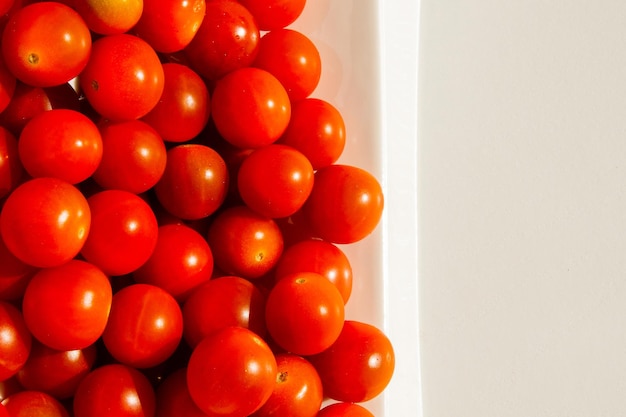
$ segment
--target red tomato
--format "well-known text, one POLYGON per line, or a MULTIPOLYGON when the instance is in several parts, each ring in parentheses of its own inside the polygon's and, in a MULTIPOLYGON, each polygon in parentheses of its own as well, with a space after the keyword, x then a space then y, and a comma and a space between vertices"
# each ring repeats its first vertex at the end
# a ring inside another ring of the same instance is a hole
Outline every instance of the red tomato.
POLYGON ((176 63, 164 63, 163 67, 164 73, 164 89, 160 99, 156 106, 142 119, 156 129, 164 140, 172 142, 183 142, 193 139, 202 131, 208 122, 210 111, 210 101, 209 92, 205 83, 199 75, 187 66, 176 63))
POLYGON ((22 183, 8 196, 0 214, 0 231, 7 248, 19 259, 25 263, 38 267, 51 267, 61 265, 75 257, 82 248, 90 231, 91 213, 86 199, 76 187, 62 180, 53 178, 37 178, 22 183))
POLYGON ((31 390, 27 390, 13 394, 2 402, 11 417, 38 417, 42 416, 49 417, 70 417, 67 409, 55 398, 45 393, 31 390))
POLYGON ((266 330, 264 314, 265 310, 265 297, 257 287, 249 281, 239 277, 231 276, 224 276, 207 282, 195 289, 183 305, 182 310, 184 322, 184 339, 193 348, 205 337, 225 327, 236 326, 247 328, 262 337, 265 337, 266 330))
POLYGON ((99 126, 103 144, 102 148, 103 152, 101 161, 92 177, 96 183, 105 189, 117 189, 139 194, 148 190, 156 184, 163 174, 166 164, 166 147, 160 135, 148 124, 139 120, 119 122, 103 122, 99 126))
POLYGON ((169 149, 167 153, 167 161, 165 171, 162 177, 155 187, 156 197, 165 210, 175 216, 185 220, 195 220, 204 218, 212 214, 220 207, 226 196, 229 182, 228 171, 224 161, 218 153, 207 146, 199 144, 182 144, 169 149))
POLYGON ((323 398, 323 389, 320 377, 314 367, 306 359, 292 354, 285 353, 276 355, 277 369, 277 377, 273 391, 267 402, 256 412, 251 416, 258 417, 284 416, 295 417, 315 417, 321 406, 323 398))
POLYGON ((182 50, 189 44, 196 35, 206 14, 206 0, 143 0, 143 12, 139 21, 133 28, 133 32, 148 42, 158 52, 170 53, 182 50))
POLYGON ((135 271, 149 259, 156 245, 158 237, 158 224, 154 213, 149 205, 142 198, 129 192, 120 190, 105 190, 97 193, 89 197, 88 201, 92 216, 91 231, 80 253, 87 260, 100 268, 108 275, 123 275, 135 271))
POLYGON ((94 343, 102 334, 107 323, 112 300, 112 290, 108 277, 97 267, 81 260, 71 260, 61 266, 43 269, 36 273, 27 286, 22 303, 22 307, 25 321, 33 336, 50 348, 60 350, 71 350, 82 349, 94 343))
POLYGON ((337 403, 331 404, 321 409, 317 416, 318 417, 375 417, 372 413, 361 405, 353 403, 344 403, 341 402, 337 403))
POLYGON ((303 207, 304 216, 312 231, 319 237, 330 242, 344 244, 353 243, 363 239, 373 231, 380 221, 384 205, 384 198, 381 186, 374 176, 364 169, 348 165, 330 165, 315 172, 314 186, 309 198, 303 207))
POLYGON ((17 379, 25 389, 43 392, 60 400, 69 398, 73 396, 81 380, 91 371, 96 359, 96 345, 91 345, 82 349, 61 351, 47 347, 39 342, 35 341, 28 359, 24 366, 16 374, 17 379))
POLYGON ((285 350, 298 355, 312 355, 323 351, 333 344, 342 330, 345 315, 343 298, 336 287, 324 277, 319 274, 311 272, 300 272, 283 278, 274 285, 268 296, 266 306, 266 323, 268 331, 274 341, 285 350))
POLYGON ((18 379, 14 376, 7 379, 0 381, 0 401, 3 401, 11 395, 24 390, 17 380, 18 379))
POLYGON ((7 410, 5 406, 0 403, 0 417, 10 417, 7 410))
POLYGON ((159 100, 164 88, 164 75, 162 65, 157 54, 150 45, 140 38, 129 34, 120 34, 101 37, 93 43, 92 51, 88 62, 80 78, 80 87, 91 106, 103 117, 114 120, 130 120, 142 117, 155 107, 159 100))
POLYGON ((24 175, 23 165, 19 157, 18 148, 18 142, 15 136, 4 127, 0 126, 0 199, 7 195, 20 184, 24 175))
POLYGON ((321 74, 321 58, 318 50, 312 41, 305 35, 293 29, 276 29, 267 33, 260 39, 258 53, 252 65, 265 70, 269 72, 277 78, 285 88, 292 102, 306 98, 314 91, 319 82, 321 74))
POLYGON ((232 417, 246 417, 261 407, 271 395, 276 378, 277 370, 276 359, 268 346, 258 335, 247 329, 239 327, 227 327, 204 338, 194 349, 189 360, 187 371, 187 382, 190 395, 198 407, 209 415, 220 415, 232 417))
POLYGON ((278 79, 268 72, 257 68, 248 67, 233 71, 217 81, 212 96, 212 117, 218 132, 230 143, 241 148, 257 148, 268 145, 276 141, 286 129, 290 120, 291 106, 288 94, 278 79))
POLYGON ((0 300, 11 301, 20 299, 23 295, 27 285, 33 275, 38 269, 21 261, 12 254, 6 246, 2 238, 0 238, 0 300))
POLYGON ((206 5, 206 10, 204 18, 194 37, 185 48, 185 55, 191 67, 206 79, 217 80, 233 70, 249 66, 253 61, 257 53, 260 34, 254 18, 246 8, 236 1, 208 1, 206 5))
POLYGON ((277 263, 282 253, 283 247, 282 236, 278 227, 274 221, 253 211, 245 206, 233 206, 217 214, 209 228, 207 237, 209 245, 212 249, 216 265, 228 275, 234 275, 246 278, 258 278, 269 272, 277 263))
POLYGON ((32 341, 32 336, 25 323, 22 313, 13 305, 0 300, 0 333, 3 337, 0 337, 0 381, 5 380, 15 375, 25 364, 31 351, 32 341))
POLYGON ((239 0, 251 13, 254 17, 260 29, 264 31, 269 31, 286 27, 295 21, 301 14, 306 4, 306 0, 239 0))
POLYGON ((31 177, 55 177, 74 184, 84 181, 92 175, 100 163, 103 153, 101 136, 97 127, 88 117, 77 111, 68 109, 53 109, 34 116, 24 127, 20 135, 18 144, 19 154, 24 167, 31 177))
POLYGON ((146 263, 132 274, 136 282, 154 285, 163 289, 173 296, 178 302, 184 302, 194 290, 197 287, 211 278, 213 271, 213 257, 209 245, 200 233, 188 226, 181 224, 168 224, 159 227, 157 243, 154 251, 146 263))
POLYGON ((285 250, 275 269, 275 278, 279 280, 294 273, 303 272, 315 272, 325 277, 336 286, 346 304, 351 294, 353 278, 352 268, 349 260, 346 255, 338 246, 326 241, 315 239, 310 239, 296 243, 285 250))
POLYGON ((156 417, 207 417, 207 414, 201 411, 193 401, 189 393, 186 378, 187 371, 186 367, 178 370, 167 376, 157 388, 156 392, 157 404, 156 417))
POLYGON ((4 111, 8 106, 13 96, 16 86, 16 79, 14 75, 9 71, 4 62, 4 60, 0 60, 0 113, 4 111))
POLYGON ((109 364, 97 368, 91 371, 81 382, 74 397, 73 404, 74 417, 154 417, 156 405, 155 392, 147 377, 134 368, 120 364, 109 364))
POLYGON ((272 144, 255 150, 243 160, 240 166, 237 179, 239 194, 247 206, 259 213, 270 218, 288 217, 300 209, 310 194, 313 186, 314 171, 309 161, 302 153, 288 146, 272 144))
POLYGON ((46 1, 27 5, 18 10, 10 17, 2 36, 2 51, 5 62, 10 71, 21 81, 33 86, 44 87, 59 85, 68 82, 79 74, 85 67, 89 58, 92 44, 89 29, 78 13, 68 6, 58 2, 46 1))
POLYGON ((336 342, 328 349, 316 355, 308 357, 317 370, 322 380, 325 395, 338 401, 351 402, 362 402, 370 400, 380 394, 389 383, 393 374, 395 365, 395 356, 391 342, 381 330, 369 324, 356 321, 347 320, 336 342))
POLYGON ((328 166, 336 162, 342 154, 345 147, 346 138, 345 125, 343 118, 338 109, 328 102, 317 98, 308 98, 292 103, 291 119, 285 132, 277 142, 293 147, 303 153, 309 160, 315 170, 328 166))
POLYGON ((183 327, 182 313, 178 304, 174 298, 161 288, 146 284, 134 284, 120 290, 114 295, 109 320, 102 337, 105 346, 110 354, 119 362, 137 368, 146 368, 155 366, 163 362, 174 353, 182 337, 183 327))

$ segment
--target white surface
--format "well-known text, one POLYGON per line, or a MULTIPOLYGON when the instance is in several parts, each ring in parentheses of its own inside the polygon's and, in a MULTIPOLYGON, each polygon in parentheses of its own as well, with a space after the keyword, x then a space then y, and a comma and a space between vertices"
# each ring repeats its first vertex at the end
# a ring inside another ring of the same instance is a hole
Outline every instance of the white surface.
POLYGON ((419 188, 419 258, 423 412, 424 417, 558 416, 626 416, 626 131, 626 2, 615 0, 582 1, 502 0, 422 0, 420 46, 418 182, 419 188))

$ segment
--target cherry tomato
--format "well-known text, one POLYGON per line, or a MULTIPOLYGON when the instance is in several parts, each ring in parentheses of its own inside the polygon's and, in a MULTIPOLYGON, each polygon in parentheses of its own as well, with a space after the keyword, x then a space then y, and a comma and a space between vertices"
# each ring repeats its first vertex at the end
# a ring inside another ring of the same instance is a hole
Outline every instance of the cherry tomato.
POLYGON ((260 34, 259 30, 253 17, 247 9, 236 1, 207 1, 204 18, 194 37, 184 49, 189 65, 203 77, 210 80, 217 80, 233 70, 249 66, 253 61, 257 53, 260 34))
POLYGON ((216 265, 227 274, 248 278, 258 278, 269 272, 277 263, 282 253, 283 247, 282 236, 278 227, 274 221, 253 211, 245 206, 233 206, 218 213, 209 227, 207 237, 209 245, 212 249, 216 265))
POLYGON ((167 376, 163 382, 157 387, 156 392, 157 404, 156 417, 207 417, 207 414, 200 410, 193 401, 189 393, 186 378, 187 370, 186 367, 177 370, 167 376))
POLYGON ((159 287, 146 284, 134 284, 120 290, 114 295, 108 324, 102 336, 104 344, 111 355, 121 363, 138 368, 146 368, 155 366, 163 362, 173 354, 182 338, 183 326, 182 314, 179 305, 171 295, 159 287))
POLYGON ((94 42, 89 60, 79 79, 81 89, 94 110, 105 118, 116 120, 128 120, 137 119, 144 116, 157 105, 164 88, 164 75, 162 65, 157 54, 148 43, 138 37, 125 33, 123 34, 104 36, 94 42))
POLYGON ((319 237, 334 243, 345 244, 357 242, 369 235, 379 223, 384 205, 384 198, 381 186, 374 176, 366 170, 354 166, 337 164, 328 166, 316 171, 313 189, 309 198, 303 207, 304 215, 312 231, 319 237))
POLYGON ((321 74, 321 58, 318 50, 312 41, 305 35, 293 29, 277 29, 267 33, 260 39, 258 53, 252 65, 267 71, 276 77, 285 88, 291 100, 296 101, 308 97, 315 89, 319 82, 321 74))
POLYGON ((4 60, 0 60, 0 113, 4 111, 8 106, 13 96, 16 86, 17 81, 14 75, 9 71, 4 62, 4 60))
POLYGON ((31 390, 26 390, 14 394, 5 399, 2 403, 11 417, 37 417, 41 416, 52 417, 70 417, 67 409, 56 399, 52 396, 42 392, 31 390))
POLYGON ((164 89, 160 99, 156 106, 142 119, 156 129, 164 140, 172 142, 183 142, 193 139, 202 131, 208 122, 210 111, 210 98, 206 84, 199 75, 187 66, 176 63, 164 63, 163 67, 164 73, 164 89))
POLYGON ((317 416, 318 417, 375 417, 372 413, 361 405, 353 403, 338 402, 338 403, 331 404, 321 409, 317 416))
POLYGON ((393 374, 395 365, 395 355, 391 342, 383 332, 373 325, 351 320, 347 320, 338 338, 330 348, 316 355, 308 357, 317 370, 323 383, 325 396, 339 401, 350 402, 362 402, 367 401, 379 395, 389 383, 393 374))
POLYGON ((14 306, 8 302, 0 301, 0 333, 3 337, 0 337, 0 381, 5 380, 15 375, 25 364, 31 351, 32 343, 32 336, 25 323, 22 313, 14 306))
POLYGON ((293 147, 303 153, 309 160, 315 170, 328 166, 336 162, 342 154, 345 147, 346 137, 345 123, 339 110, 327 101, 316 98, 307 98, 292 103, 291 119, 286 130, 277 142, 293 147))
POLYGON ((271 395, 276 378, 277 366, 273 353, 263 339, 251 331, 241 327, 227 327, 204 338, 194 349, 189 360, 187 371, 187 384, 192 399, 201 410, 210 415, 227 415, 231 417, 246 417, 261 407, 271 395))
POLYGON ((77 389, 73 402, 74 417, 154 417, 156 406, 155 391, 146 376, 134 368, 120 364, 108 364, 94 369, 82 380, 77 389))
POLYGON ((235 276, 224 276, 209 281, 195 289, 183 305, 182 310, 184 322, 184 339, 191 347, 195 347, 203 338, 220 329, 231 326, 237 326, 247 328, 262 337, 265 337, 266 330, 264 314, 265 310, 265 297, 257 287, 249 281, 235 276))
POLYGON ((86 116, 78 111, 67 109, 53 109, 34 116, 24 127, 20 135, 18 146, 20 158, 26 171, 33 177, 55 177, 74 184, 84 181, 94 173, 102 158, 102 139, 99 131, 95 124, 86 116))
POLYGON ((139 120, 118 122, 103 122, 98 125, 102 139, 102 159, 92 177, 96 183, 105 189, 117 189, 139 194, 147 191, 155 185, 163 174, 166 164, 166 147, 160 135, 148 124, 139 120))
POLYGON ((288 217, 300 209, 310 194, 313 186, 314 171, 308 159, 301 153, 293 148, 283 145, 272 144, 255 150, 242 161, 238 173, 238 187, 239 193, 246 205, 261 214, 270 218, 288 217))
POLYGON ((321 380, 314 367, 306 359, 292 354, 284 353, 276 355, 277 369, 277 376, 272 394, 262 407, 251 416, 256 417, 287 416, 294 417, 315 417, 321 406, 323 398, 323 389, 321 380))
POLYGON ((67 399, 73 396, 80 382, 91 370, 95 363, 97 353, 95 345, 91 345, 82 349, 63 351, 50 348, 35 340, 33 344, 28 360, 15 376, 25 389, 43 392, 50 395, 59 400, 67 399))
POLYGON ((21 184, 8 196, 0 214, 0 232, 7 247, 22 262, 38 267, 50 267, 62 265, 77 255, 82 248, 90 231, 91 213, 87 200, 76 187, 62 180, 53 178, 35 178, 21 184))
POLYGON ((90 30, 98 34, 105 35, 121 34, 128 31, 136 25, 141 15, 144 8, 144 0, 122 0, 110 1, 96 0, 82 0, 72 2, 74 8, 81 16, 90 30))
POLYGON ((7 410, 5 406, 0 403, 0 417, 10 417, 7 410))
POLYGON ((21 261, 12 254, 6 246, 2 238, 0 238, 0 300, 11 301, 20 299, 24 294, 27 284, 38 269, 21 261))
POLYGON ((162 177, 155 187, 156 197, 165 210, 175 216, 185 220, 195 220, 204 218, 212 214, 220 207, 226 196, 229 182, 228 171, 224 161, 218 153, 207 146, 199 144, 182 144, 169 149, 167 153, 167 161, 165 171, 162 177))
POLYGON ((345 315, 343 298, 336 287, 324 277, 319 274, 311 272, 301 272, 284 277, 274 285, 268 296, 266 306, 266 323, 268 331, 272 338, 279 346, 292 353, 300 355, 312 355, 323 351, 335 342, 342 329, 345 315))
POLYGON ((0 380, 0 401, 3 401, 10 396, 16 393, 25 390, 19 383, 16 376, 14 376, 4 380, 0 380))
POLYGON ((279 280, 294 273, 301 272, 315 272, 325 277, 336 286, 346 304, 351 294, 353 278, 352 268, 349 260, 345 253, 338 246, 326 241, 315 239, 309 239, 294 244, 285 250, 275 269, 275 278, 279 280))
POLYGON ((186 47, 196 35, 206 14, 206 0, 144 0, 143 7, 143 12, 139 21, 133 28, 133 32, 148 42, 156 51, 166 53, 180 51, 186 47))
POLYGON ((23 165, 19 157, 18 146, 18 142, 15 136, 4 127, 0 126, 0 199, 7 195, 20 184, 24 175, 23 165))
POLYGON ((189 226, 182 224, 168 224, 159 227, 156 247, 149 259, 137 270, 132 274, 136 282, 154 285, 163 289, 173 296, 178 302, 184 302, 194 290, 197 287, 210 279, 213 272, 213 257, 209 245, 201 234, 189 226))
POLYGON ((82 349, 94 343, 102 334, 107 323, 112 300, 112 290, 108 277, 97 267, 81 260, 71 260, 60 266, 43 269, 37 272, 28 284, 23 298, 22 307, 25 321, 33 336, 50 348, 60 350, 71 350, 82 349))
POLYGON ((305 7, 306 0, 239 0, 251 13, 254 17, 260 29, 264 31, 269 31, 286 27, 295 21, 301 14, 305 7))
POLYGON ((85 67, 90 55, 92 44, 89 29, 78 13, 68 6, 58 2, 46 1, 27 5, 18 10, 9 18, 2 37, 2 51, 5 62, 10 71, 21 81, 30 85, 40 87, 54 86, 68 82, 79 74, 85 67))
POLYGON ((97 193, 88 198, 88 202, 92 215, 91 231, 80 253, 87 260, 102 269, 106 274, 119 276, 133 272, 146 262, 151 255, 156 245, 158 237, 158 224, 154 213, 146 201, 132 193, 120 190, 105 190, 97 193))
POLYGON ((257 148, 268 145, 276 141, 286 129, 290 120, 291 106, 288 94, 280 82, 270 73, 261 69, 250 67, 234 70, 217 81, 212 96, 212 110, 213 120, 218 131, 228 142, 241 148, 257 148))

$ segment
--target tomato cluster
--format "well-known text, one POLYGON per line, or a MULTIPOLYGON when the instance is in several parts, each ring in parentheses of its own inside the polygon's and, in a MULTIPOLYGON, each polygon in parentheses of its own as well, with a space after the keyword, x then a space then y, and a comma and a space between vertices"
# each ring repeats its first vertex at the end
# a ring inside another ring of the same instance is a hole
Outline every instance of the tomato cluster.
POLYGON ((338 162, 345 146, 345 125, 340 111, 329 102, 312 96, 321 77, 321 59, 315 44, 304 34, 289 28, 305 8, 305 0, 0 0, 1 58, 0 73, 0 416, 119 417, 372 416, 361 404, 384 391, 394 372, 394 350, 388 337, 376 326, 347 318, 344 310, 352 292, 352 266, 341 246, 367 238, 381 220, 384 200, 380 184, 368 170, 338 162))

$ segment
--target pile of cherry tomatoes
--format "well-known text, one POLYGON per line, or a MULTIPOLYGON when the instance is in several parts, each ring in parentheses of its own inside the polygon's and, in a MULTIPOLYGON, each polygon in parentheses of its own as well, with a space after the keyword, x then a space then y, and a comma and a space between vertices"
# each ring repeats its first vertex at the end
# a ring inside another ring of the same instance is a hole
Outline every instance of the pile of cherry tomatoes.
POLYGON ((346 318, 345 310, 353 285, 352 267, 341 246, 365 239, 380 222, 384 201, 380 184, 367 170, 337 162, 345 147, 345 126, 340 111, 329 102, 312 96, 321 76, 322 64, 316 45, 304 34, 289 28, 305 9, 305 0, 0 0, 1 58, 0 71, 0 415, 65 417, 372 416, 361 404, 379 395, 387 387, 394 370, 394 351, 388 338, 376 326, 346 318))

